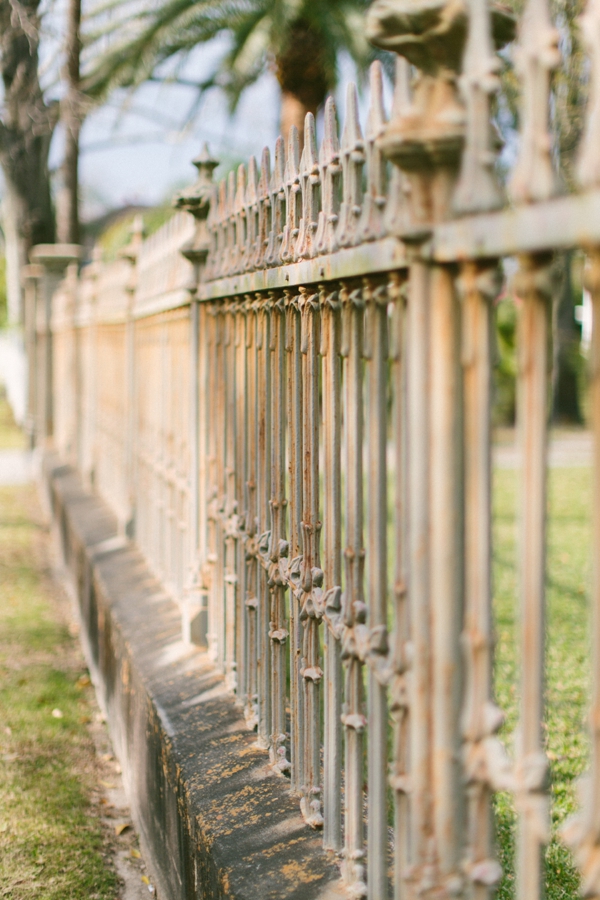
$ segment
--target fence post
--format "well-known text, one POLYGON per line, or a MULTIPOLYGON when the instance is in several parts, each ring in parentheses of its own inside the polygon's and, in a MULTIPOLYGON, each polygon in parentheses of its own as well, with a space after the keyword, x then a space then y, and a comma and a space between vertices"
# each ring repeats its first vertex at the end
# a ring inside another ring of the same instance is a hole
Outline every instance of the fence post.
POLYGON ((33 448, 37 442, 37 424, 39 420, 37 411, 38 395, 38 386, 36 360, 38 351, 37 330, 37 301, 40 290, 40 283, 44 273, 43 266, 30 264, 23 267, 21 276, 22 280, 24 297, 24 322, 25 348, 27 364, 27 391, 25 421, 25 429, 30 447, 33 448))
POLYGON ((203 576, 203 567, 206 555, 206 541, 204 531, 206 524, 206 475, 204 471, 206 434, 203 425, 203 399, 201 393, 206 384, 206 373, 201 377, 200 368, 206 359, 206 353, 202 354, 200 344, 204 337, 200 332, 200 305, 196 291, 202 279, 210 245, 207 220, 214 197, 213 171, 218 164, 211 156, 206 142, 199 155, 192 161, 198 172, 196 183, 176 195, 173 202, 175 207, 186 210, 193 215, 196 222, 195 232, 191 240, 181 248, 181 253, 194 265, 194 277, 189 287, 191 302, 190 329, 191 374, 190 419, 190 512, 191 546, 190 571, 184 591, 182 610, 182 631, 184 641, 206 645, 208 587, 203 576))
POLYGON ((30 253, 30 262, 43 267, 43 274, 38 283, 40 288, 36 300, 36 310, 41 313, 41 317, 36 317, 39 324, 42 324, 43 344, 42 357, 36 364, 42 368, 42 372, 38 372, 40 393, 37 397, 40 427, 40 433, 36 432, 36 444, 41 445, 49 445, 53 434, 53 415, 54 407, 53 388, 53 347, 51 322, 52 312, 52 298, 55 290, 62 279, 69 264, 80 261, 81 249, 79 245, 69 244, 41 244, 33 247, 30 253))
POLYGON ((126 482, 128 489, 128 509, 123 526, 126 536, 132 539, 135 535, 136 501, 135 441, 136 437, 136 385, 134 304, 137 285, 137 262, 144 235, 142 215, 137 215, 134 220, 128 245, 121 251, 121 255, 130 264, 130 275, 127 285, 128 300, 126 316, 126 391, 127 397, 125 462, 126 482))

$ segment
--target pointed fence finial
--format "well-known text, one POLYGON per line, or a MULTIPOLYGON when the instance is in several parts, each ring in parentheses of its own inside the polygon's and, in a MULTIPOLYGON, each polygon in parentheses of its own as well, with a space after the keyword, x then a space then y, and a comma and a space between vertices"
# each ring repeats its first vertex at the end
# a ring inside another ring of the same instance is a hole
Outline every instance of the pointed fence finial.
POLYGON ((281 255, 282 262, 289 262, 295 259, 296 240, 298 233, 301 210, 301 192, 299 170, 299 137, 297 127, 292 125, 288 139, 288 149, 285 170, 286 220, 282 242, 281 255))
POLYGON ((516 204, 548 199, 558 193, 560 184, 552 156, 552 135, 550 125, 550 74, 560 63, 560 53, 558 48, 559 32, 552 24, 547 0, 528 0, 521 18, 519 40, 515 53, 515 67, 522 83, 520 147, 516 164, 508 186, 510 197, 516 204))
POLYGON ((317 247, 319 253, 331 253, 337 249, 336 229, 339 218, 341 171, 336 109, 334 99, 330 96, 326 103, 324 115, 324 134, 319 155, 319 161, 321 173, 322 199, 317 236, 317 247))
POLYGON ((271 179, 270 152, 268 147, 264 147, 262 152, 260 174, 258 188, 258 211, 257 232, 253 262, 253 268, 257 269, 262 267, 267 250, 271 225, 271 179))
POLYGON ((318 223, 320 192, 320 174, 316 142, 316 132, 314 116, 310 112, 305 116, 304 137, 304 145, 300 165, 300 180, 302 195, 302 216, 300 222, 296 254, 298 258, 310 258, 316 255, 316 234, 318 223))
POLYGON ((495 170, 496 147, 497 141, 491 117, 491 97, 498 91, 500 62, 494 51, 492 41, 490 10, 488 0, 469 0, 469 24, 467 41, 463 62, 463 71, 459 81, 460 90, 466 106, 467 120, 465 147, 462 158, 460 175, 453 202, 454 210, 459 213, 484 212, 499 208, 503 205, 504 198, 495 170))
POLYGON ((387 183, 386 162, 377 142, 383 132, 386 122, 386 118, 383 100, 383 73, 381 63, 377 60, 370 66, 370 101, 366 132, 365 150, 367 183, 367 189, 364 197, 362 215, 358 233, 359 241, 373 240, 381 237, 386 233, 384 216, 386 201, 387 183))
POLYGON ((350 246, 356 242, 358 237, 358 223, 362 208, 363 193, 362 186, 362 174, 365 161, 364 144, 358 113, 358 98, 355 84, 350 83, 347 88, 346 111, 345 120, 341 143, 341 155, 343 174, 343 198, 340 210, 340 223, 337 237, 340 246, 350 246))

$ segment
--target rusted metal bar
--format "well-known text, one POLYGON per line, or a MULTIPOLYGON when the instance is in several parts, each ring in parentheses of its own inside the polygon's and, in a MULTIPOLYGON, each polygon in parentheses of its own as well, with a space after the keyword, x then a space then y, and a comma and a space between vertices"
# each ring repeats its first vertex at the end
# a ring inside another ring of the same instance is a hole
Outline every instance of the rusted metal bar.
MULTIPOLYGON (((271 384, 269 358, 270 354, 270 300, 259 295, 256 299, 257 313, 257 378, 256 382, 257 400, 257 443, 256 466, 258 531, 257 538, 257 554, 259 561, 262 555, 267 556, 270 536, 271 446, 272 438, 271 425, 271 384)), ((272 734, 271 664, 271 644, 269 636, 270 608, 270 595, 267 570, 259 563, 257 575, 258 623, 258 729, 259 741, 264 748, 269 748, 272 734)))
POLYGON ((271 447, 271 529, 268 553, 269 565, 269 585, 271 593, 271 610, 269 626, 269 635, 271 642, 272 688, 272 727, 270 757, 275 770, 280 773, 287 772, 290 767, 286 746, 287 666, 286 653, 289 635, 286 611, 286 585, 280 570, 281 561, 289 559, 289 547, 286 536, 285 455, 286 372, 285 367, 285 299, 282 294, 272 296, 270 343, 271 420, 273 431, 271 447))
POLYGON ((388 288, 392 307, 390 327, 390 349, 392 392, 392 415, 394 498, 394 621, 393 645, 391 649, 390 696, 390 707, 394 725, 393 752, 390 780, 394 798, 394 900, 403 900, 407 895, 406 875, 410 861, 409 750, 410 706, 409 702, 410 628, 407 592, 407 435, 406 356, 405 323, 406 315, 406 284, 398 274, 392 274, 388 288))
POLYGON ((472 884, 473 897, 482 900, 489 898, 501 875, 499 863, 493 859, 494 833, 491 805, 492 786, 499 780, 499 773, 492 770, 488 749, 503 720, 502 714, 492 702, 492 664, 493 642, 491 565, 492 556, 491 537, 492 510, 491 505, 491 403, 493 348, 493 304, 502 284, 498 267, 493 262, 486 264, 464 264, 459 281, 462 299, 462 342, 461 353, 464 383, 465 501, 465 613, 462 639, 466 658, 465 684, 462 717, 463 756, 466 781, 467 825, 468 831, 466 872, 472 884))
POLYGON ((364 706, 363 673, 358 644, 365 630, 366 608, 364 595, 363 498, 363 394, 362 389, 364 302, 361 288, 351 284, 342 284, 340 294, 342 304, 343 332, 341 355, 345 358, 344 373, 344 407, 345 429, 344 439, 345 485, 345 580, 343 600, 343 617, 344 631, 342 657, 346 667, 345 687, 342 720, 345 732, 345 804, 343 864, 342 872, 344 879, 357 897, 367 896, 366 882, 363 809, 363 736, 367 722, 364 706))
POLYGON ((236 518, 238 530, 236 570, 238 580, 236 596, 235 621, 236 635, 235 651, 237 694, 239 702, 244 706, 247 695, 247 631, 246 600, 247 578, 246 553, 246 492, 245 488, 246 474, 246 451, 247 435, 246 430, 247 376, 246 361, 247 354, 246 341, 247 313, 244 304, 238 304, 234 312, 235 347, 236 363, 236 385, 235 416, 236 430, 234 476, 234 494, 236 498, 236 518))
POLYGON ((251 303, 251 298, 246 297, 245 358, 245 383, 246 387, 244 417, 245 454, 244 467, 245 480, 246 586, 245 604, 246 614, 246 692, 245 715, 248 728, 255 728, 258 723, 258 616, 257 523, 256 470, 258 417, 257 412, 257 361, 258 357, 257 342, 258 316, 251 303))
MULTIPOLYGON (((323 359, 323 432, 324 466, 323 471, 324 491, 323 506, 324 540, 323 567, 325 584, 328 589, 324 599, 325 614, 331 619, 339 620, 341 609, 342 580, 341 531, 341 405, 342 401, 341 388, 340 327, 341 304, 338 291, 327 292, 322 289, 320 298, 322 325, 321 355, 323 359)), ((341 792, 342 758, 342 728, 341 717, 343 689, 340 636, 327 624, 324 640, 324 787, 323 794, 324 816, 323 839, 325 849, 337 851, 342 849, 341 792)))
POLYGON ((207 499, 207 570, 206 574, 209 592, 208 597, 208 620, 207 639, 209 656, 216 661, 218 653, 217 643, 218 637, 216 582, 216 573, 218 538, 217 532, 218 524, 218 491, 217 458, 218 450, 217 435, 218 431, 216 407, 217 380, 218 376, 217 361, 217 304, 210 304, 206 322, 208 335, 207 340, 207 364, 208 376, 205 400, 207 411, 207 499))
POLYGON ((460 643, 463 585, 464 510, 463 503, 461 379, 460 366, 460 316, 452 271, 435 266, 430 273, 429 318, 430 383, 429 388, 430 431, 429 436, 430 484, 430 573, 431 645, 429 649, 431 664, 431 793, 439 879, 443 881, 459 880, 463 837, 456 825, 464 817, 460 757, 460 717, 462 678, 462 657, 460 643))
POLYGON ((320 567, 320 539, 319 432, 320 309, 319 295, 301 287, 299 305, 301 320, 302 385, 302 443, 303 449, 302 494, 302 561, 297 596, 301 605, 300 618, 302 625, 301 675, 304 682, 304 765, 301 807, 305 820, 313 827, 321 827, 323 823, 321 801, 320 720, 320 696, 323 673, 320 654, 318 596, 316 592, 323 586, 323 573, 320 567))
POLYGON ((238 558, 237 543, 240 537, 237 510, 236 481, 236 447, 238 439, 236 415, 236 392, 237 382, 235 328, 235 306, 231 302, 226 308, 224 314, 224 362, 223 377, 225 381, 225 406, 224 410, 225 438, 224 468, 225 494, 223 515, 224 519, 224 601, 225 623, 225 663, 226 681, 233 690, 236 686, 236 616, 238 581, 237 566, 238 558))
POLYGON ((369 718, 368 741, 368 895, 371 900, 388 897, 387 739, 388 733, 387 684, 389 677, 387 546, 388 499, 387 494, 387 479, 388 323, 388 296, 386 283, 378 284, 366 279, 364 287, 368 327, 368 412, 367 416, 368 452, 367 504, 368 518, 367 566, 368 574, 368 711, 369 718))
MULTIPOLYGON (((287 374, 287 415, 289 435, 288 449, 290 513, 290 579, 299 579, 303 543, 302 524, 303 468, 302 394, 301 316, 298 307, 298 295, 285 291, 286 312, 286 347, 288 355, 287 374)), ((290 592, 290 715, 291 737, 291 784, 293 789, 300 790, 304 782, 304 760, 302 746, 304 727, 304 704, 305 684, 300 672, 302 665, 302 628, 300 622, 300 609, 295 593, 296 584, 290 592)))
POLYGON ((544 704, 546 514, 547 433, 549 364, 549 331, 550 309, 553 292, 550 256, 522 256, 514 287, 522 302, 518 326, 518 345, 519 363, 517 387, 517 420, 519 444, 522 457, 521 484, 519 593, 520 597, 521 683, 516 773, 518 822, 516 852, 517 900, 542 896, 544 847, 548 839, 548 763, 544 748, 543 720, 544 704))
POLYGON ((407 564, 409 575, 409 599, 412 654, 410 673, 410 709, 411 719, 409 756, 410 764, 410 830, 411 864, 420 873, 428 858, 428 834, 431 830, 431 779, 430 762, 431 730, 429 702, 432 695, 431 676, 431 640, 429 611, 430 579, 429 555, 430 545, 429 463, 430 381, 430 312, 429 307, 430 271, 425 265, 415 262, 410 268, 406 324, 407 364, 407 420, 410 424, 407 435, 407 564))

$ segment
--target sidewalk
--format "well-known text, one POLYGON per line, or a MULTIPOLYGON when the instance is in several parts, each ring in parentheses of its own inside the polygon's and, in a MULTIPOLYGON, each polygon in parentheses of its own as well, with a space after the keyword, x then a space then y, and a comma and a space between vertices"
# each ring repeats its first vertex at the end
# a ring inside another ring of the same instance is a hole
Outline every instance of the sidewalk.
MULTIPOLYGON (((583 429, 556 428, 550 430, 548 453, 548 464, 550 468, 582 467, 591 466, 593 445, 591 432, 583 429)), ((503 469, 517 469, 519 464, 519 456, 516 444, 516 434, 515 429, 498 429, 496 433, 492 455, 495 468, 503 469)))

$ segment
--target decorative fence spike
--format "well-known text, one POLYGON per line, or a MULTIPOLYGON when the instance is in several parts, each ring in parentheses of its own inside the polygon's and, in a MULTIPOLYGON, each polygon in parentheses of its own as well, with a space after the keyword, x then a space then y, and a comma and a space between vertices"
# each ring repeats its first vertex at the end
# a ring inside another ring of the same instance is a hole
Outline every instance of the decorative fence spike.
POLYGON ((499 87, 498 71, 500 63, 492 48, 491 21, 488 0, 469 0, 469 19, 467 40, 460 83, 461 92, 466 106, 467 128, 460 176, 453 201, 453 206, 457 213, 484 212, 503 206, 503 195, 494 169, 495 163, 494 130, 491 120, 491 98, 499 87))
MULTIPOLYGON (((407 232, 410 226, 410 206, 409 199, 410 185, 407 175, 397 166, 392 166, 388 189, 385 212, 385 227, 388 232, 399 235, 407 232)), ((399 121, 407 114, 411 104, 410 69, 408 61, 401 56, 397 56, 395 63, 395 83, 393 97, 391 117, 394 121, 399 121)), ((382 135, 377 142, 380 149, 382 144, 382 135)))
POLYGON ((337 248, 336 230, 339 219, 341 167, 337 125, 336 107, 333 98, 329 97, 326 103, 324 117, 324 134, 320 150, 319 157, 322 197, 321 209, 319 213, 319 225, 317 235, 317 248, 319 254, 334 252, 337 248))
POLYGON ((376 60, 370 66, 370 104, 366 130, 365 153, 367 180, 366 190, 363 201, 362 215, 358 235, 358 242, 374 240, 385 235, 385 214, 387 183, 386 161, 377 143, 386 123, 386 118, 383 100, 383 70, 380 62, 376 60))
POLYGON ((285 171, 286 215, 286 221, 283 236, 281 252, 281 259, 283 263, 295 260, 295 252, 299 229, 302 207, 302 195, 299 170, 300 165, 299 138, 297 128, 293 125, 289 135, 285 171))
POLYGON ((340 219, 337 239, 340 246, 351 246, 357 242, 359 233, 358 229, 362 206, 363 195, 362 182, 363 168, 365 161, 364 142, 359 120, 358 109, 358 98, 355 84, 350 83, 347 87, 345 120, 341 143, 341 155, 343 174, 343 196, 340 212, 340 219))
POLYGON ((321 186, 319 164, 316 142, 316 132, 314 116, 308 112, 305 119, 304 134, 304 145, 300 165, 300 180, 302 195, 302 213, 299 225, 299 230, 295 255, 299 259, 309 259, 317 254, 317 243, 316 239, 320 206, 320 190, 321 186))
POLYGON ((269 235, 271 231, 271 216, 272 212, 271 203, 271 180, 270 153, 267 146, 262 151, 260 175, 258 190, 258 213, 257 232, 252 265, 252 269, 259 269, 264 266, 269 240, 269 235))
POLYGON ((528 0, 521 18, 519 40, 515 53, 515 65, 522 84, 522 92, 520 105, 521 115, 520 146, 517 161, 509 182, 509 195, 514 202, 521 203, 547 199, 559 191, 559 183, 552 156, 552 138, 550 122, 550 74, 560 63, 560 53, 558 48, 559 32, 552 24, 547 0, 528 0))
POLYGON ((265 257, 265 265, 274 266, 280 263, 281 246, 285 224, 285 153, 283 137, 279 136, 276 141, 274 163, 270 187, 270 206, 269 227, 265 257))

